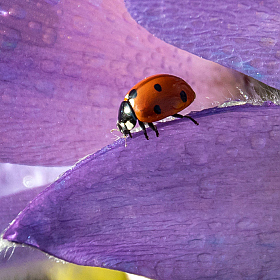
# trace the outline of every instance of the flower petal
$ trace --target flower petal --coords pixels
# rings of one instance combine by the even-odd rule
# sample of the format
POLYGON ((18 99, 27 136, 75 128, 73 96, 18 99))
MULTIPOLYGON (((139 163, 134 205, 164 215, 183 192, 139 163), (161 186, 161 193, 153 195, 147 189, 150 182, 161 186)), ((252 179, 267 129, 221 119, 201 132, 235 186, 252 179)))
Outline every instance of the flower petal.
POLYGON ((0 158, 2 162, 17 163, 29 165, 45 165, 49 166, 72 165, 80 158, 95 151, 112 142, 113 137, 109 130, 116 127, 116 120, 119 105, 128 90, 146 76, 158 73, 172 73, 185 79, 191 84, 199 97, 198 101, 193 109, 197 110, 221 103, 231 98, 236 99, 240 97, 240 91, 247 92, 246 80, 243 75, 197 57, 163 42, 153 36, 135 22, 126 11, 123 1, 100 0, 92 1, 76 1, 38 0, 36 6, 33 1, 3 0, 1 4, 0 23, 0 49, 1 53, 0 70, 0 158))
MULTIPOLYGON (((0 233, 2 233, 7 226, 11 223, 25 206, 41 192, 45 187, 40 187, 31 189, 7 196, 1 197, 0 200, 0 233)), ((46 260, 46 256, 41 252, 37 252, 33 249, 25 247, 10 247, 6 244, 2 244, 3 241, 0 238, 0 270, 6 268, 13 266, 21 266, 31 261, 46 260)))
POLYGON ((126 5, 133 18, 155 36, 179 48, 231 68, 235 69, 276 88, 280 89, 280 79, 278 74, 280 65, 279 38, 279 10, 277 1, 272 1, 258 2, 254 0, 239 2, 233 0, 187 1, 183 0, 175 1, 163 1, 159 2, 156 0, 151 1, 125 0, 126 5))
POLYGON ((142 132, 133 134, 133 139, 128 139, 126 148, 123 139, 82 160, 33 200, 6 231, 4 238, 13 241, 30 245, 62 259, 78 264, 116 269, 157 279, 184 279, 188 274, 191 278, 228 276, 232 279, 239 275, 261 275, 271 278, 279 273, 280 262, 279 255, 280 233, 279 229, 280 223, 279 215, 280 195, 279 185, 280 163, 279 151, 280 137, 280 106, 266 104, 266 106, 255 106, 249 105, 210 109, 192 115, 199 123, 198 127, 187 119, 158 124, 159 138, 155 137, 153 131, 149 130, 150 140, 145 139, 142 132))

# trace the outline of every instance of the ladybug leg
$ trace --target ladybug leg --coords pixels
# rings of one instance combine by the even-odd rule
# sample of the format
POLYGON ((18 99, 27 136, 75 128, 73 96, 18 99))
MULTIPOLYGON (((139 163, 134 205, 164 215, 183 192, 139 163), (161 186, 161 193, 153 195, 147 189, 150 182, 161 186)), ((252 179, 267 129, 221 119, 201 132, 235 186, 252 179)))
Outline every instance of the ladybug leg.
POLYGON ((157 138, 159 135, 159 133, 156 126, 152 123, 148 123, 149 127, 154 131, 155 131, 157 138))
POLYGON ((179 114, 175 114, 171 116, 174 116, 172 117, 181 118, 188 118, 192 121, 197 125, 199 125, 199 123, 191 117, 187 115, 184 116, 179 114))
POLYGON ((143 131, 145 136, 148 141, 149 139, 149 137, 148 137, 146 129, 144 123, 138 120, 140 126, 143 131))

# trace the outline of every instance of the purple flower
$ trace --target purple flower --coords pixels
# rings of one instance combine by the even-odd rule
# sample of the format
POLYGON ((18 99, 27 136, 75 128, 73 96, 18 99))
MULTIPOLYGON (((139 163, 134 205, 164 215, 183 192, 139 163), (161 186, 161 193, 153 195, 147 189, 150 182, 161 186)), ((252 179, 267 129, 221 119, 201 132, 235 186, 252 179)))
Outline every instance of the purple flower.
MULTIPOLYGON (((277 256, 279 249, 279 196, 277 186, 279 170, 279 108, 275 106, 254 107, 246 105, 245 107, 226 108, 200 112, 195 115, 200 123, 199 128, 187 121, 158 124, 160 137, 146 141, 140 132, 129 141, 126 149, 123 138, 81 161, 37 197, 20 215, 6 232, 4 237, 10 240, 31 245, 62 259, 79 264, 111 268, 159 279, 180 279, 200 277, 249 276, 277 277, 279 264, 277 256)), ((253 80, 237 72, 206 61, 161 41, 136 24, 126 11, 123 2, 95 1, 82 2, 79 6, 75 1, 61 2, 20 3, 8 1, 1 5, 2 12, 0 32, 2 57, 0 62, 1 112, 5 113, 0 124, 2 161, 6 162, 33 165, 62 166, 72 164, 80 158, 96 151, 113 141, 110 131, 115 126, 118 107, 127 90, 147 75, 164 72, 177 75, 188 81, 198 95, 190 110, 201 110, 231 100, 243 100, 255 98, 253 80)), ((3 211, 2 230, 26 204, 27 200, 12 208, 13 212, 3 211)))

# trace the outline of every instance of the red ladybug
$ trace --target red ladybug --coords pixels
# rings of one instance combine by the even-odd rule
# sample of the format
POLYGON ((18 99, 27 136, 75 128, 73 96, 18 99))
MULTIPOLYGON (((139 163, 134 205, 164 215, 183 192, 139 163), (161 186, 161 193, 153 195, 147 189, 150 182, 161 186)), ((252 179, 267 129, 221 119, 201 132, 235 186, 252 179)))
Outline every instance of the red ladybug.
POLYGON ((142 129, 147 140, 149 139, 145 127, 146 122, 150 128, 155 131, 157 137, 160 136, 157 129, 153 122, 163 119, 169 116, 180 118, 188 118, 198 125, 198 124, 194 119, 189 116, 184 116, 177 113, 189 106, 195 99, 195 93, 189 85, 182 79, 173 75, 163 74, 158 74, 144 79, 133 87, 126 95, 123 102, 121 104, 119 109, 117 126, 120 132, 127 136, 133 137, 130 132, 135 126, 138 120, 139 124, 142 129))

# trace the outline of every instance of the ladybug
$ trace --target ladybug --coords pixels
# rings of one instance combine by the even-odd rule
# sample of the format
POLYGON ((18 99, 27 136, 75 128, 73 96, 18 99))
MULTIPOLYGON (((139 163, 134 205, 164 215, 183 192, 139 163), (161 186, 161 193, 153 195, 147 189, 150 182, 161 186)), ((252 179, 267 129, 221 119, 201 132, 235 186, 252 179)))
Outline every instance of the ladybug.
POLYGON ((195 93, 189 85, 181 78, 167 74, 158 74, 146 78, 134 86, 126 95, 119 108, 117 126, 120 132, 126 136, 129 135, 132 139, 131 131, 137 123, 137 120, 147 140, 149 140, 145 126, 145 122, 155 132, 157 137, 159 136, 157 128, 153 123, 169 116, 180 118, 188 118, 198 125, 198 123, 192 117, 178 114, 181 111, 190 105, 194 100, 196 96, 195 93))

